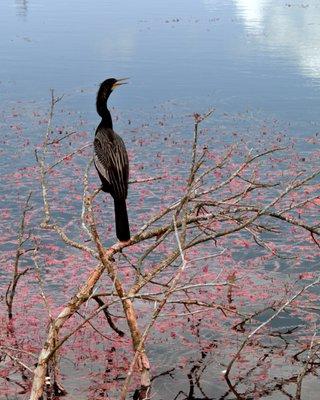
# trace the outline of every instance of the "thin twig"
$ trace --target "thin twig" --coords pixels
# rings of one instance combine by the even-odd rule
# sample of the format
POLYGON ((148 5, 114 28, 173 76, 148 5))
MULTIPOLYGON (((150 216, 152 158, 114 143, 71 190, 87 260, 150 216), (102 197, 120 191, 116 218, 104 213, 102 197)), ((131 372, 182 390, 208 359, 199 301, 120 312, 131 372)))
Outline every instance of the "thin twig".
MULTIPOLYGON (((320 276, 316 280, 300 289, 298 292, 291 297, 280 307, 278 309, 274 314, 261 324, 253 330, 250 333, 241 344, 238 350, 233 357, 229 363, 225 372, 225 378, 229 387, 234 392, 234 388, 229 378, 232 367, 242 351, 250 340, 255 335, 263 328, 267 325, 274 319, 287 307, 293 302, 302 294, 307 290, 316 285, 320 284, 320 276)), ((238 392, 234 394, 238 396, 238 392)))
POLYGON ((11 282, 10 282, 6 291, 5 298, 6 303, 8 310, 8 317, 10 321, 13 316, 13 303, 15 295, 18 282, 21 277, 26 274, 29 268, 25 268, 23 271, 19 271, 19 266, 20 258, 24 253, 22 248, 23 246, 29 238, 30 234, 26 239, 24 237, 25 233, 26 215, 30 210, 29 203, 33 192, 30 192, 26 200, 21 219, 18 236, 18 243, 16 251, 13 272, 13 276, 11 282))

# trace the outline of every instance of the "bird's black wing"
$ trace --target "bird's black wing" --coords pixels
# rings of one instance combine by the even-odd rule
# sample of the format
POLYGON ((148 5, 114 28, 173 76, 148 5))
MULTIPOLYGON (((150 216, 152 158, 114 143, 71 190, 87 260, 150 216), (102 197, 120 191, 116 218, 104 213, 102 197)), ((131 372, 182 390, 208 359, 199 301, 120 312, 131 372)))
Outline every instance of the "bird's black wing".
POLYGON ((111 195, 116 198, 121 198, 125 199, 127 196, 127 192, 129 172, 129 164, 127 152, 123 141, 120 136, 110 129, 97 129, 94 141, 94 159, 95 165, 99 173, 107 182, 109 186, 111 195))

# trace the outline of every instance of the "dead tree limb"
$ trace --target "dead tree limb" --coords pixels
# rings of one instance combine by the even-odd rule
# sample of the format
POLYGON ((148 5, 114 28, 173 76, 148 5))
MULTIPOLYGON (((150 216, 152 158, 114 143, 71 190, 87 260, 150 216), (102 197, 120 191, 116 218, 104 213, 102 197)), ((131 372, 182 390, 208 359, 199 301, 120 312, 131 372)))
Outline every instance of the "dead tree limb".
POLYGON ((30 192, 28 196, 23 210, 19 229, 18 238, 18 243, 15 256, 13 272, 13 276, 11 281, 8 286, 5 296, 6 303, 8 311, 8 317, 10 321, 13 316, 13 303, 15 295, 18 282, 21 277, 30 269, 28 268, 23 269, 25 270, 19 271, 19 263, 21 256, 26 252, 23 250, 23 246, 30 237, 25 238, 25 232, 26 216, 30 208, 29 203, 31 198, 32 192, 30 192))

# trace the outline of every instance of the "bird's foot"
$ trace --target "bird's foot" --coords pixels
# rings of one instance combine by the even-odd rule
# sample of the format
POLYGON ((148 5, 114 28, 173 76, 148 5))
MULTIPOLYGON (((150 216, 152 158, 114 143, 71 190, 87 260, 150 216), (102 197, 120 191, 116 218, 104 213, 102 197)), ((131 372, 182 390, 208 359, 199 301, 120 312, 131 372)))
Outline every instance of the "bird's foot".
POLYGON ((122 246, 126 246, 130 244, 131 242, 130 238, 129 240, 125 241, 119 241, 119 242, 122 246))
POLYGON ((111 246, 112 249, 116 251, 118 251, 122 249, 124 247, 130 244, 130 239, 127 241, 121 241, 119 240, 118 242, 111 246))

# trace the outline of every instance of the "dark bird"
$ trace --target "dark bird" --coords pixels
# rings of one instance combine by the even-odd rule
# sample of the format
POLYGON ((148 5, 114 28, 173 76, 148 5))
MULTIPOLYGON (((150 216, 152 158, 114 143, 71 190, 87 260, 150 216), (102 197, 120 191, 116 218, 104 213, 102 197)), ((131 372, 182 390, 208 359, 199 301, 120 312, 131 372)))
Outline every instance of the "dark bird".
POLYGON ((94 142, 94 163, 102 183, 101 189, 105 192, 110 193, 114 200, 116 234, 119 241, 125 242, 130 239, 130 233, 126 202, 128 188, 129 168, 128 156, 125 145, 122 139, 113 129, 112 118, 107 106, 108 99, 112 91, 119 86, 127 82, 123 82, 128 78, 118 79, 111 78, 102 82, 98 91, 96 103, 97 113, 101 116, 101 121, 96 130, 94 142))

